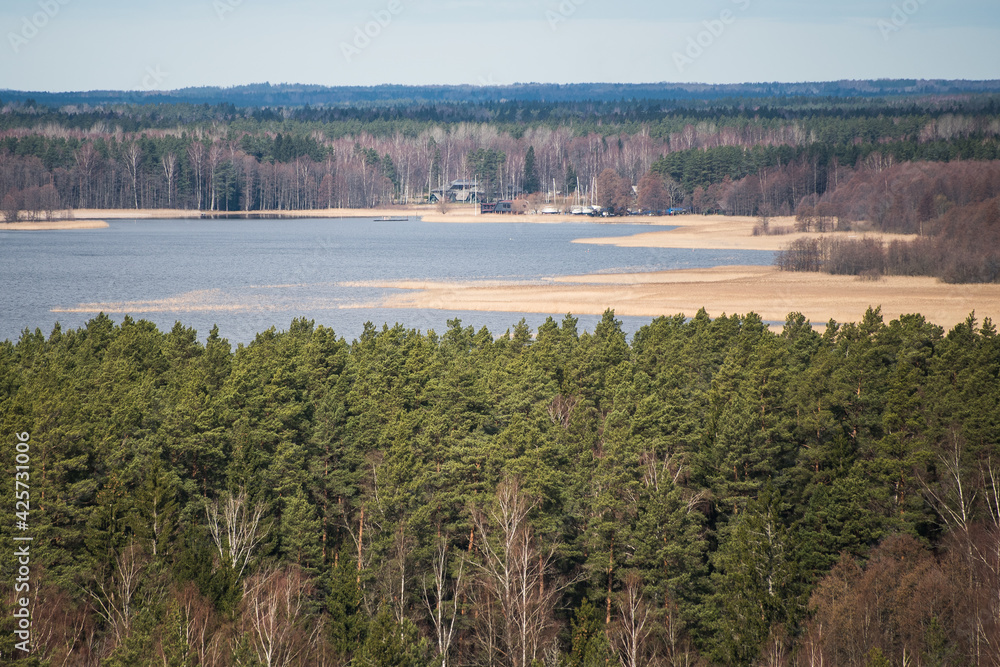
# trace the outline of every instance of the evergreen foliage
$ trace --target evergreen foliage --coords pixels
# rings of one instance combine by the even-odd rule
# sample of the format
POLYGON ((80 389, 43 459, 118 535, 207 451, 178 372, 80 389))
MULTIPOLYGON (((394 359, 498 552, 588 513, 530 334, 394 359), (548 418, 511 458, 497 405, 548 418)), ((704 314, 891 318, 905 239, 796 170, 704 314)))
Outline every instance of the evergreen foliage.
MULTIPOLYGON (((968 664, 979 639, 974 628, 996 581, 976 553, 1000 553, 993 502, 1000 440, 1000 339, 993 324, 970 318, 947 332, 914 314, 889 323, 873 308, 859 324, 828 324, 822 335, 797 313, 775 334, 756 316, 659 318, 628 339, 610 310, 592 332, 580 332, 571 315, 532 331, 522 322, 500 337, 451 322, 442 336, 397 327, 371 328, 350 344, 329 329, 301 319, 235 350, 213 330, 203 342, 180 324, 164 334, 148 322, 97 317, 80 329, 27 332, 15 343, 0 343, 0 426, 5 434, 30 432, 36 654, 41 664, 197 665, 251 663, 266 654, 290 656, 291 664, 391 665, 468 664, 491 655, 498 664, 524 667, 510 649, 529 641, 538 662, 586 667, 639 655, 652 664, 678 664, 698 653, 713 665, 753 665, 771 650, 828 651, 827 664, 880 664, 903 649, 931 660, 968 664), (881 620, 864 644, 841 603, 845 586, 881 620), (525 520, 504 543, 503 503, 525 520), (506 617, 520 575, 529 604, 506 617), (932 600, 931 605, 885 604, 888 581, 898 598, 932 600), (446 645, 435 628, 434 618, 455 629, 446 645), (518 636, 508 621, 527 619, 518 636)), ((8 550, 1 565, 9 582, 15 565, 8 550)), ((3 447, 3 466, 13 471, 13 447, 3 447)), ((3 522, 0 538, 10 544, 14 525, 3 522)))

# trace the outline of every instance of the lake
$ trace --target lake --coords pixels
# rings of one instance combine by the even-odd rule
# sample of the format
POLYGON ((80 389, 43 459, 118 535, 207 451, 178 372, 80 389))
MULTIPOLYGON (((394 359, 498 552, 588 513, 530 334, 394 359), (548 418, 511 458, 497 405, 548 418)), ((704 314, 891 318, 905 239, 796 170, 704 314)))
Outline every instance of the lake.
MULTIPOLYGON (((247 343, 267 328, 286 329, 294 317, 305 317, 332 328, 350 341, 358 336, 368 320, 377 325, 400 323, 411 329, 444 331, 450 318, 500 335, 524 317, 534 330, 549 315, 512 312, 476 312, 382 308, 379 304, 396 290, 374 287, 366 283, 412 279, 540 281, 562 275, 655 271, 728 265, 771 265, 774 253, 762 251, 696 250, 634 248, 572 243, 577 238, 618 236, 651 231, 649 225, 581 223, 536 224, 511 222, 478 224, 376 221, 363 219, 251 220, 210 221, 199 220, 115 221, 107 229, 0 233, 0 339, 17 340, 25 328, 49 333, 57 320, 63 328, 78 328, 102 310, 119 322, 125 314, 152 321, 162 330, 169 330, 176 321, 197 329, 202 340, 215 323, 232 343, 247 343)), ((600 316, 579 315, 579 330, 592 330, 600 316)), ((622 318, 626 331, 634 331, 652 318, 622 318)), ((550 313, 559 321, 566 313, 550 313)))

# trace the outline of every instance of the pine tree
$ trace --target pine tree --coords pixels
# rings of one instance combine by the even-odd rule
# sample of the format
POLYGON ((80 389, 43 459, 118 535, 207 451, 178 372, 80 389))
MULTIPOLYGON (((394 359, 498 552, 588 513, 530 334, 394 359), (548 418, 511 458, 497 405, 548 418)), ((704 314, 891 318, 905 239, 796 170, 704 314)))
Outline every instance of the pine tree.
POLYGON ((767 484, 758 499, 749 502, 745 510, 738 515, 728 527, 715 559, 717 569, 714 606, 718 616, 715 644, 712 651, 721 663, 734 665, 750 665, 755 661, 773 626, 799 618, 802 595, 796 565, 792 559, 794 544, 782 521, 779 493, 773 485, 767 484))
POLYGON ((578 181, 578 175, 571 162, 567 166, 566 170, 565 191, 570 194, 576 193, 579 184, 578 181))
POLYGON ((562 667, 606 667, 612 664, 617 660, 612 651, 608 638, 607 629, 598 611, 585 597, 572 620, 571 635, 571 645, 569 653, 563 658, 562 667))
POLYGON ((528 194, 538 192, 541 188, 539 177, 537 173, 535 150, 533 146, 529 146, 525 156, 523 179, 523 191, 528 194))
POLYGON ((178 511, 176 484, 170 475, 162 469, 158 460, 148 472, 146 477, 133 494, 134 510, 131 515, 131 529, 149 551, 154 559, 166 557, 171 545, 178 511))
POLYGON ((386 604, 379 611, 370 625, 367 638, 351 662, 351 667, 430 667, 431 663, 429 644, 426 639, 421 636, 416 626, 406 618, 401 624, 396 621, 386 604))
POLYGON ((327 576, 328 580, 326 606, 328 613, 327 635, 333 649, 347 661, 366 641, 368 632, 369 618, 362 606, 362 593, 358 584, 359 572, 355 562, 345 558, 338 557, 327 576))
POLYGON ((310 574, 314 574, 321 565, 320 522, 313 507, 301 489, 296 489, 293 495, 284 498, 279 531, 279 540, 281 552, 288 563, 294 563, 310 574))

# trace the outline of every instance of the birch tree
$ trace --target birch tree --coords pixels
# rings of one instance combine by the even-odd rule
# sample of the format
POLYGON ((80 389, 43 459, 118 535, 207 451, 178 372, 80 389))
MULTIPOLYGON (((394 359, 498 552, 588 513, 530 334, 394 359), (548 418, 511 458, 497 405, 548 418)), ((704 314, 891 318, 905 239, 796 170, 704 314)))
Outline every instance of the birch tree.
POLYGON ((300 661, 315 640, 318 629, 309 625, 305 607, 312 592, 312 585, 297 567, 291 566, 280 569, 268 569, 249 578, 244 585, 242 621, 244 629, 250 636, 251 645, 259 662, 266 667, 283 667, 300 661))
POLYGON ((161 164, 166 181, 167 189, 167 202, 168 208, 173 206, 174 177, 176 172, 177 162, 176 153, 168 152, 161 157, 161 164))
POLYGON ((462 589, 466 562, 463 555, 459 554, 457 571, 453 577, 449 576, 449 566, 448 543, 446 537, 438 540, 433 558, 431 576, 423 580, 422 599, 434 630, 435 645, 440 660, 441 667, 447 667, 452 644, 455 637, 456 623, 459 616, 459 602, 462 589))
POLYGON ((514 667, 527 667, 540 656, 554 623, 552 615, 558 590, 553 581, 554 547, 545 548, 539 545, 528 518, 535 506, 524 493, 518 479, 503 479, 497 489, 493 505, 487 512, 473 511, 473 519, 476 531, 480 536, 480 584, 487 598, 493 601, 502 613, 498 626, 500 650, 505 659, 504 664, 514 667))
POLYGON ((206 512, 210 534, 222 561, 231 567, 238 576, 242 576, 256 549, 267 534, 268 528, 263 521, 265 509, 262 503, 251 504, 244 490, 236 494, 226 494, 221 498, 206 504, 206 512))
POLYGON ((138 194, 138 176, 142 153, 141 147, 133 140, 125 149, 123 156, 126 169, 131 179, 134 201, 134 208, 139 209, 138 194))

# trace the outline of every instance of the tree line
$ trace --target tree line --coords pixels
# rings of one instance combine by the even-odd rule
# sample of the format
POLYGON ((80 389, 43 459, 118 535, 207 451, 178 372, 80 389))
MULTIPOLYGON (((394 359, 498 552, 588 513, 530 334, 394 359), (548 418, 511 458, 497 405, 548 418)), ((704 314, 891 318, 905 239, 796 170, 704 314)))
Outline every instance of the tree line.
MULTIPOLYGON (((510 667, 605 665, 771 665, 996 664, 1000 657, 1000 628, 995 611, 1000 535, 996 457, 1000 435, 1000 339, 993 324, 970 318, 947 331, 914 314, 886 323, 876 308, 855 324, 828 323, 821 334, 797 313, 775 334, 756 316, 660 317, 628 340, 610 310, 592 332, 579 332, 574 317, 547 321, 534 332, 521 322, 501 336, 452 322, 443 334, 369 325, 352 343, 305 319, 234 348, 214 328, 203 342, 180 322, 168 333, 127 317, 118 326, 103 314, 78 330, 26 331, 17 342, 0 342, 0 424, 4 433, 30 433, 33 653, 23 664, 110 665, 486 665, 510 667)), ((4 608, 0 654, 14 656, 10 616, 4 608)), ((3 550, 3 580, 11 582, 16 561, 3 550)), ((14 447, 2 447, 4 469, 14 471, 14 447)), ((13 484, 0 490, 5 507, 14 507, 13 484)), ((14 522, 4 521, 0 537, 10 545, 14 522)))
POLYGON ((949 103, 929 97, 904 108, 844 100, 805 104, 795 100, 750 108, 747 102, 667 109, 641 102, 548 104, 517 102, 435 108, 391 105, 371 108, 241 108, 231 105, 124 105, 105 108, 49 108, 27 103, 7 104, 0 115, 0 199, 8 218, 21 210, 26 217, 46 217, 59 208, 181 208, 214 211, 238 211, 365 207, 427 200, 430 191, 457 179, 484 180, 492 197, 512 198, 540 190, 595 204, 599 196, 596 180, 609 168, 633 187, 650 171, 662 177, 671 199, 694 211, 743 215, 794 213, 804 197, 820 197, 841 183, 841 172, 874 162, 993 160, 1000 158, 1000 130, 993 107, 976 98, 949 103), (525 167, 529 150, 534 158, 531 170, 525 167))

